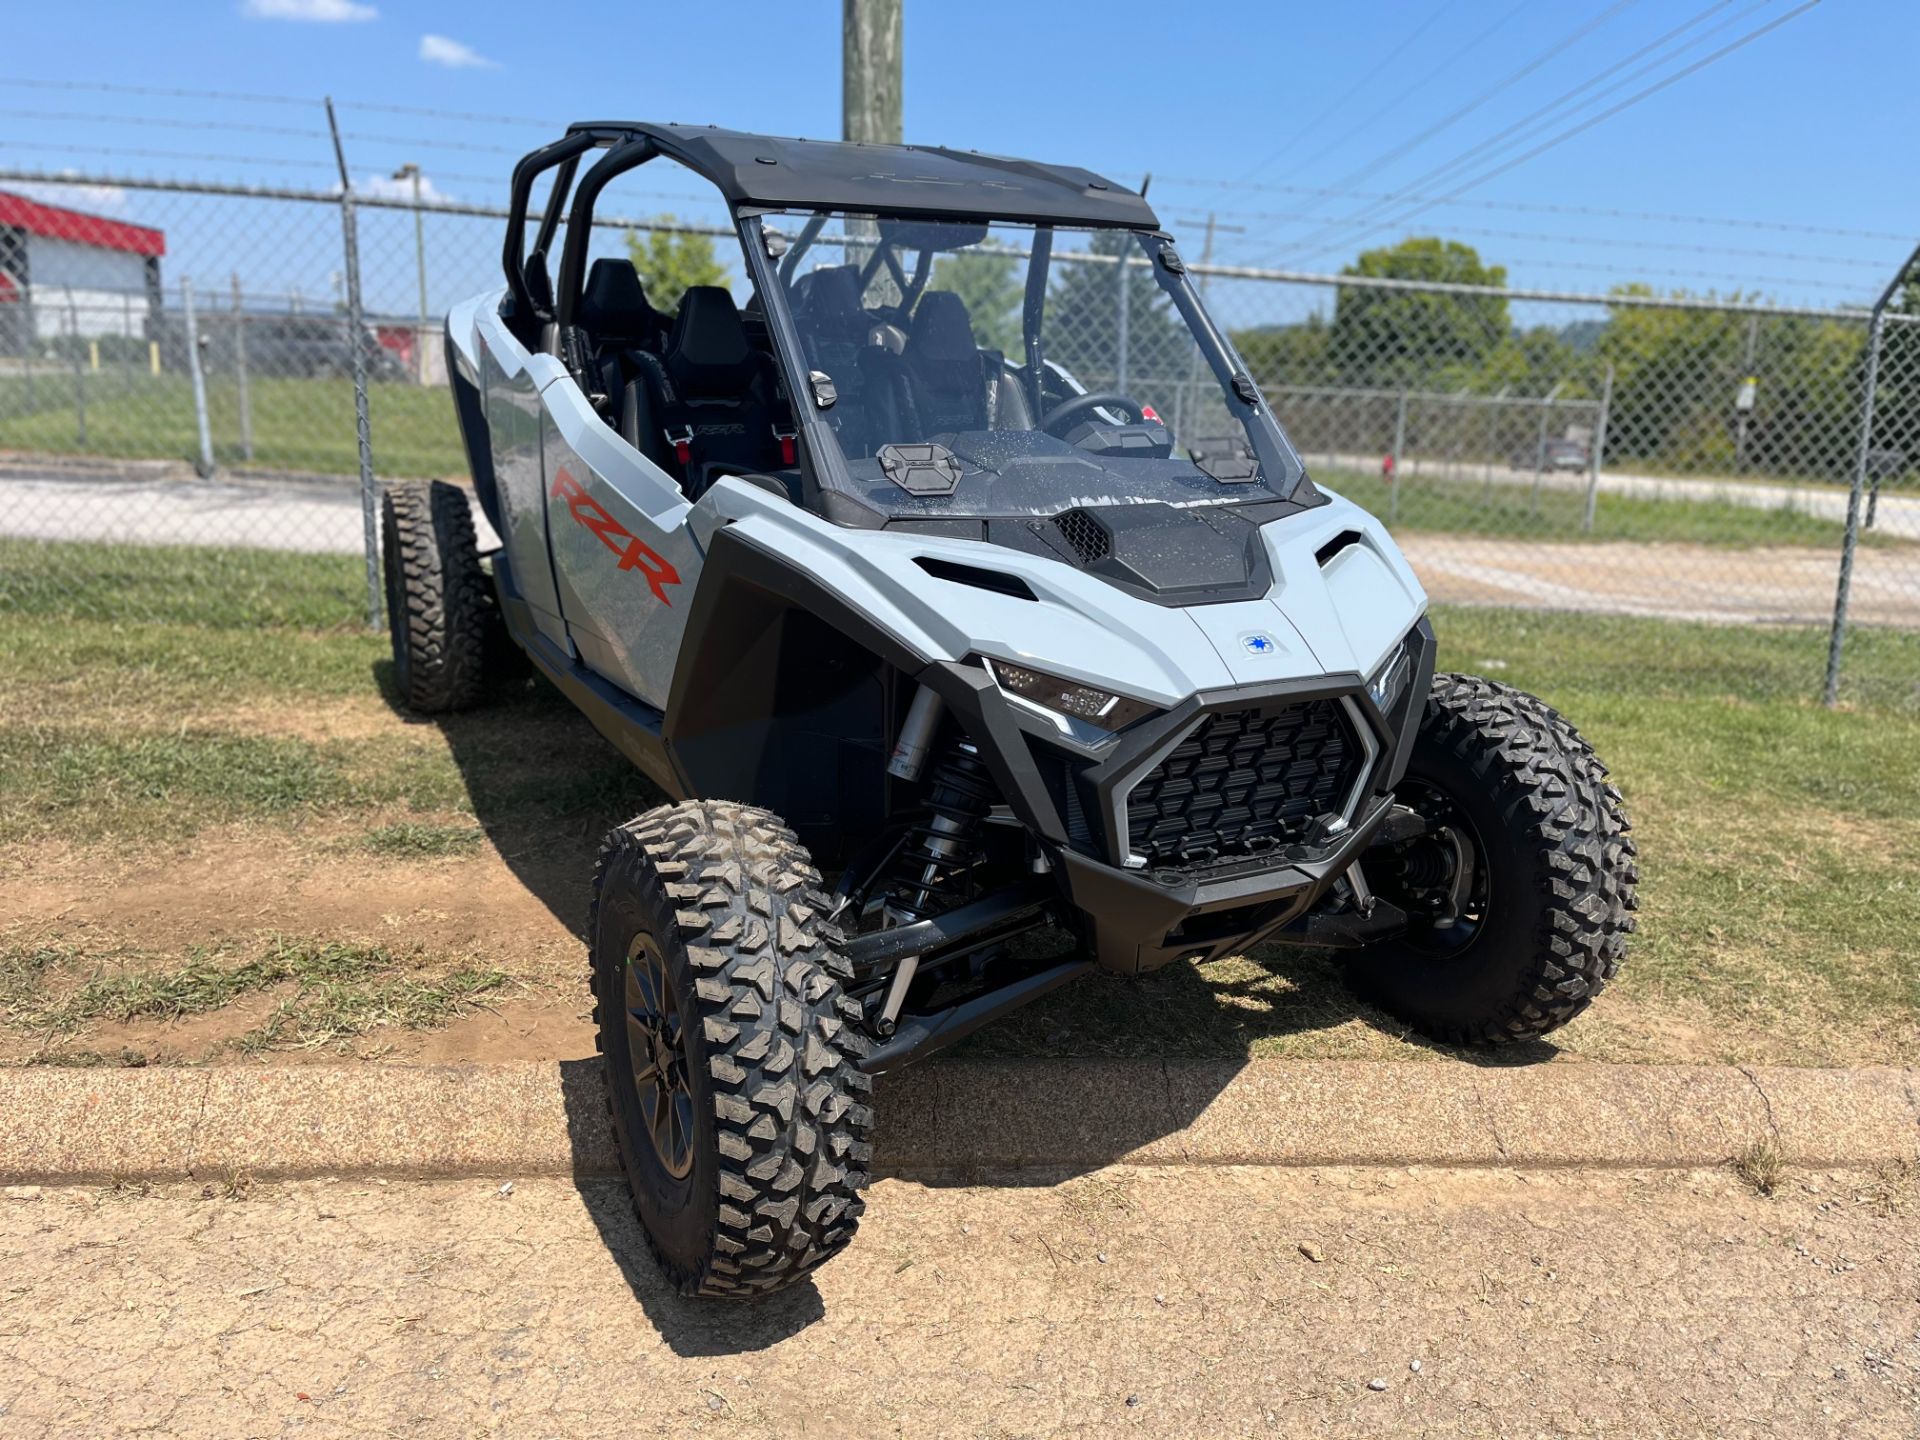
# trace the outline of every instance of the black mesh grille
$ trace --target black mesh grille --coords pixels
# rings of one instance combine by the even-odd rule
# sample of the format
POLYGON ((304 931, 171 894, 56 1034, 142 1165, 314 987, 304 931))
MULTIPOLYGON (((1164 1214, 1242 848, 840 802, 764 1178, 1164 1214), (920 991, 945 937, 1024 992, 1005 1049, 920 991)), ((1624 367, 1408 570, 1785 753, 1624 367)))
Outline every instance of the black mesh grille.
POLYGON ((1320 699, 1210 715, 1132 791, 1127 812, 1130 849, 1157 866, 1201 865, 1251 856, 1305 838, 1314 817, 1340 811, 1358 777, 1365 755, 1338 700, 1320 699))
POLYGON ((1054 517, 1053 524, 1084 565, 1091 565, 1106 557, 1111 551, 1111 538, 1105 527, 1082 509, 1064 511, 1054 517))

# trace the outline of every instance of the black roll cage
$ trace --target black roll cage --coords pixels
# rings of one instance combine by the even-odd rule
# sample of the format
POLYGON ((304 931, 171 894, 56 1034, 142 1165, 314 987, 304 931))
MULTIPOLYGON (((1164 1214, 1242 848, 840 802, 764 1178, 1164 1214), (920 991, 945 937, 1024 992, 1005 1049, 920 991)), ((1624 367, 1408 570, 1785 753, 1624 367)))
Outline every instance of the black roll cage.
MULTIPOLYGON (((821 213, 811 214, 777 269, 771 262, 760 217, 788 209, 743 199, 721 176, 700 163, 675 127, 590 122, 572 125, 564 137, 523 157, 514 168, 503 259, 513 321, 528 340, 550 321, 561 335, 572 325, 581 294, 595 202, 608 182, 660 156, 672 158, 719 189, 738 228, 749 277, 765 296, 782 286, 825 222, 821 213), (541 174, 558 167, 531 251, 523 248, 532 187, 541 174), (563 211, 568 220, 559 273, 548 288, 547 255, 563 211), (580 159, 594 148, 608 151, 574 185, 580 159), (536 294, 528 276, 537 276, 548 295, 536 294)), ((1234 350, 1204 310, 1172 243, 1141 203, 1150 227, 1076 215, 1062 219, 999 217, 1035 227, 1022 310, 1023 343, 1034 414, 1041 413, 1041 329, 1055 224, 1122 230, 1146 237, 1155 277, 1193 333, 1231 408, 1239 411, 1261 466, 1271 476, 1294 476, 1278 493, 1285 499, 1305 474, 1297 461, 1288 465, 1290 449, 1234 350)), ((808 374, 799 337, 784 307, 768 299, 764 310, 785 370, 801 378, 808 374)), ((922 248, 911 280, 903 273, 892 245, 878 242, 862 268, 862 284, 885 262, 904 293, 916 296, 926 283, 933 255, 922 248)), ((930 208, 923 203, 874 206, 881 218, 993 218, 993 206, 930 208)), ((811 440, 806 452, 817 456, 821 423, 812 406, 795 405, 796 421, 811 440)))

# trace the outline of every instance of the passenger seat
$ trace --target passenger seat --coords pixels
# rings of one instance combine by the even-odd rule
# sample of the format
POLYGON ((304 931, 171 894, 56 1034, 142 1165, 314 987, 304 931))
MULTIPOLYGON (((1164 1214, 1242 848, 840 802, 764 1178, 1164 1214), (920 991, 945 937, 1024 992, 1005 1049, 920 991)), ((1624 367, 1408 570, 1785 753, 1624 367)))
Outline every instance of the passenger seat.
POLYGON ((771 355, 752 347, 731 294, 723 287, 690 287, 683 296, 662 355, 634 351, 640 378, 625 386, 620 415, 621 435, 680 483, 690 499, 697 499, 715 474, 780 470, 795 465, 795 438, 789 409, 781 396, 771 355))
POLYGON ((651 306, 634 266, 628 260, 606 257, 592 262, 575 317, 591 343, 591 357, 598 370, 599 392, 617 398, 639 371, 630 357, 635 352, 660 353, 668 336, 670 320, 651 306))

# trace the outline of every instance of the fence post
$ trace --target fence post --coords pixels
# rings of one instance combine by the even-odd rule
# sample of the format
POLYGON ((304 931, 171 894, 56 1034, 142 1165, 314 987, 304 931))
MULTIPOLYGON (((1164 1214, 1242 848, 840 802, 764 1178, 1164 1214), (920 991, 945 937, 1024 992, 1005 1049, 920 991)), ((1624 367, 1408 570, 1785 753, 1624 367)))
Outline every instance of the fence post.
POLYGON ((196 416, 199 455, 196 467, 197 473, 204 478, 214 474, 214 463, 204 375, 199 346, 199 340, 191 279, 183 277, 181 282, 186 348, 196 416))
POLYGON ((1884 301, 1874 309, 1869 335, 1860 430, 1850 491, 1823 689, 1823 704, 1830 708, 1837 704, 1841 663, 1852 576, 1860 529, 1861 506, 1870 448, 1876 397, 1878 365, 1884 321, 1884 301))
POLYGON ((1391 475, 1389 479, 1389 526, 1397 524, 1399 512, 1399 495, 1406 478, 1404 452, 1408 399, 1408 388, 1403 382, 1397 400, 1394 437, 1392 449, 1393 462, 1391 475))
POLYGON ((371 443, 357 235, 357 212, 332 100, 328 97, 325 105, 341 182, 341 210, 343 255, 346 274, 348 336, 354 385, 358 458, 360 472, 368 627, 378 630, 383 616, 378 546, 377 499, 371 443))
POLYGON ((1598 486, 1609 421, 1611 397, 1615 372, 1613 361, 1609 361, 1606 366, 1590 455, 1590 471, 1582 522, 1582 531, 1589 534, 1593 529, 1596 516, 1598 486))
POLYGON ((1117 288, 1118 298, 1115 390, 1125 394, 1128 388, 1131 272, 1128 252, 1123 248, 1119 259, 1117 288))
POLYGON ((74 396, 76 415, 76 443, 84 450, 88 444, 84 370, 81 355, 81 341, 77 307, 70 286, 66 291, 66 321, 73 368, 74 396))
POLYGON ((1559 381, 1542 401, 1533 460, 1533 477, 1530 500, 1530 513, 1537 515, 1545 449, 1552 408, 1558 394, 1565 382, 1559 381))
POLYGON ((234 320, 234 355, 236 372, 239 437, 242 459, 250 463, 254 458, 254 454, 245 323, 241 282, 236 270, 232 276, 232 301, 234 320))

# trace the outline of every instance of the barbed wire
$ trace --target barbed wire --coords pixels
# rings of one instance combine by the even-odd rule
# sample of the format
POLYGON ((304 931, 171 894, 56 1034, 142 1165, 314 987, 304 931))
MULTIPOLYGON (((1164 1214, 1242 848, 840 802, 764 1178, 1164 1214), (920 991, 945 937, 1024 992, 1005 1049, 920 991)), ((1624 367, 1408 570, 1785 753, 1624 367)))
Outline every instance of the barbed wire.
MULTIPOLYGON (((1662 241, 1465 226, 1450 223, 1443 226, 1445 239, 1457 236, 1555 244, 1602 244, 1607 250, 1629 249, 1831 265, 1867 269, 1884 276, 1889 264, 1883 257, 1839 256, 1662 241)), ((1302 217, 1283 212, 1217 210, 1212 213, 1223 219, 1286 221, 1302 217)), ((1258 242, 1258 237, 1247 237, 1233 242, 1237 248, 1258 242)))

